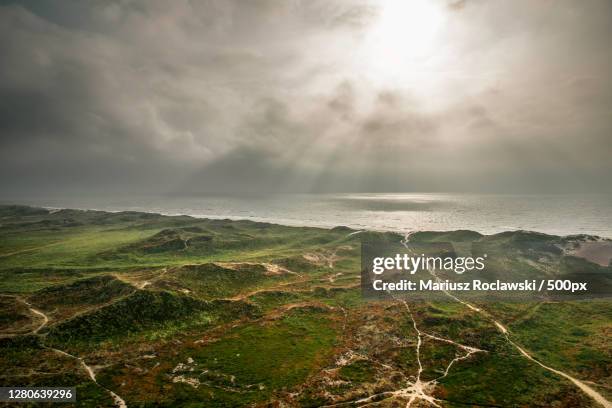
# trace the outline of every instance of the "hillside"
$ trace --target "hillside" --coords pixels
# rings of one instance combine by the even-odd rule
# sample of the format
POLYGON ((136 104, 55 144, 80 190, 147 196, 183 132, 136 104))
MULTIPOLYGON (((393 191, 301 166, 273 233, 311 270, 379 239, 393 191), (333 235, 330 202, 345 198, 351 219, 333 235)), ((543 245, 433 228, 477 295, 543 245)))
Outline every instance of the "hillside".
MULTIPOLYGON (((435 300, 388 299, 368 301, 362 297, 360 283, 362 238, 402 246, 409 239, 397 233, 357 232, 345 227, 331 229, 301 228, 246 221, 213 220, 132 212, 112 213, 72 210, 51 211, 23 206, 0 206, 0 366, 0 385, 60 385, 77 387, 77 406, 114 406, 111 390, 129 406, 191 406, 224 407, 242 406, 337 407, 377 406, 448 407, 477 406, 502 407, 605 407, 612 398, 612 305, 609 298, 575 301, 559 301, 545 298, 508 302, 473 302, 450 297, 435 300)), ((415 248, 457 256, 487 253, 489 258, 485 279, 560 276, 597 275, 605 288, 612 276, 612 267, 602 262, 601 250, 584 250, 606 241, 590 236, 560 237, 518 230, 489 236, 470 231, 413 233, 409 238, 415 248)))

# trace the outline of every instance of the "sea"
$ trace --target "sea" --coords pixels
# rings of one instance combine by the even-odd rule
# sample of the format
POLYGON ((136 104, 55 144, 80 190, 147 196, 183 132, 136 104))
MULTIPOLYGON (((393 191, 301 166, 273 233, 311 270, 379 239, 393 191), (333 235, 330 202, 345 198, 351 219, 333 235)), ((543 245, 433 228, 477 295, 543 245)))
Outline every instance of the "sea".
POLYGON ((56 208, 92 209, 110 211, 139 211, 220 219, 245 219, 294 226, 311 226, 329 228, 337 226, 345 226, 360 230, 368 230, 406 232, 421 230, 436 231, 467 229, 489 234, 512 230, 527 230, 559 235, 586 234, 612 238, 612 194, 536 195, 428 193, 368 193, 350 194, 337 194, 192 195, 188 196, 166 195, 149 195, 112 197, 98 195, 92 196, 42 198, 1 201, 56 208))

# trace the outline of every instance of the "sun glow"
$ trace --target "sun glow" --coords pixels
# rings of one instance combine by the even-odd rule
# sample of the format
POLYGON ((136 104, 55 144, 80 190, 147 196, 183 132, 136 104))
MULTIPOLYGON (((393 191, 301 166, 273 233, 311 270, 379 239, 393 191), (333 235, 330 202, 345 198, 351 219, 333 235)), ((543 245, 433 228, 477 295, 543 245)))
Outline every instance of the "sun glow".
POLYGON ((444 19, 444 12, 434 0, 387 0, 382 5, 378 19, 370 31, 366 39, 366 55, 377 75, 392 75, 398 73, 410 63, 428 58, 434 54, 436 37, 444 19))

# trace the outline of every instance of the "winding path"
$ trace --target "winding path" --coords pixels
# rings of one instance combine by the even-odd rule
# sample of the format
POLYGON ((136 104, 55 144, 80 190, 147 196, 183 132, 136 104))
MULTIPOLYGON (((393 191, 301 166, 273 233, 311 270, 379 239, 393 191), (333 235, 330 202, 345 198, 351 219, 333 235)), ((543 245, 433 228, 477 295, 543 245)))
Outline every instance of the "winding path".
MULTIPOLYGON (((95 373, 91 367, 85 363, 85 361, 81 358, 73 355, 61 350, 43 345, 44 348, 51 350, 58 354, 78 360, 82 367, 87 373, 89 377, 94 383, 108 392, 111 396, 115 404, 118 408, 128 408, 125 402, 121 397, 111 390, 99 384, 96 378, 95 373)), ((41 324, 35 329, 28 334, 38 334, 40 330, 48 324, 49 320, 48 316, 43 312, 33 307, 30 303, 18 296, 14 296, 15 299, 27 306, 30 312, 35 315, 40 316, 43 320, 41 324)))
POLYGON ((504 334, 510 344, 514 346, 524 357, 534 362, 543 368, 567 379, 573 383, 585 393, 605 408, 612 408, 612 404, 593 388, 587 385, 582 381, 575 378, 566 373, 548 366, 537 360, 521 347, 510 339, 508 335, 508 331, 501 323, 494 321, 499 330, 504 334))
MULTIPOLYGON (((612 403, 604 398, 603 396, 594 389, 586 384, 582 381, 575 378, 566 373, 548 366, 542 363, 536 359, 525 350, 509 338, 509 333, 507 328, 498 321, 492 319, 492 321, 500 332, 504 335, 509 343, 519 351, 521 355, 545 369, 569 380, 579 388, 586 394, 605 408, 612 408, 612 403)), ((482 309, 478 308, 447 293, 450 296, 471 309, 484 315, 491 319, 482 309)))
MULTIPOLYGON (((612 403, 609 401, 594 389, 586 384, 582 381, 577 379, 562 371, 555 369, 544 364, 536 359, 524 349, 510 339, 508 329, 500 322, 492 318, 490 314, 479 308, 467 302, 460 299, 447 291, 444 291, 445 294, 458 302, 475 311, 481 314, 494 323, 496 327, 505 337, 510 344, 519 351, 522 356, 537 364, 543 368, 560 376, 570 381, 587 395, 605 408, 612 408, 612 403)), ((402 241, 402 244, 407 247, 409 237, 407 234, 402 241)), ((438 282, 440 279, 433 270, 429 270, 430 273, 438 282)))
MULTIPOLYGON (((418 326, 410 308, 407 302, 403 300, 397 300, 404 305, 411 319, 414 330, 417 334, 416 355, 418 366, 418 370, 414 381, 407 381, 406 386, 397 390, 378 393, 360 399, 322 406, 322 408, 335 408, 351 406, 366 407, 370 405, 378 403, 391 398, 401 398, 407 400, 405 407, 410 408, 415 401, 419 400, 424 401, 436 407, 441 408, 438 403, 443 401, 436 398, 431 394, 438 382, 440 380, 447 376, 452 366, 457 362, 467 359, 476 352, 486 352, 486 351, 458 343, 452 340, 440 337, 421 331, 418 326), (423 337, 430 338, 434 340, 449 343, 464 351, 466 353, 452 359, 446 367, 442 375, 434 379, 427 381, 421 381, 421 375, 423 371, 423 366, 420 353, 423 337)), ((358 355, 367 360, 381 365, 391 369, 390 366, 374 361, 366 356, 358 355)))
POLYGON ((48 324, 49 320, 47 316, 41 311, 36 309, 28 302, 20 298, 16 298, 21 301, 28 307, 30 312, 41 317, 42 317, 43 321, 42 322, 36 329, 32 331, 32 334, 36 334, 44 327, 48 324))
POLYGON ((85 363, 85 361, 81 358, 73 355, 61 350, 49 347, 47 348, 61 355, 69 357, 75 359, 80 363, 82 367, 87 373, 91 380, 97 385, 105 390, 110 394, 114 401, 115 405, 119 408, 127 408, 125 401, 121 397, 111 390, 99 384, 96 378, 95 373, 91 367, 85 363))
POLYGON ((26 306, 31 313, 42 318, 42 323, 37 327, 29 332, 17 334, 6 334, 6 336, 11 337, 17 336, 25 334, 38 334, 38 332, 48 324, 49 320, 47 316, 41 311, 34 308, 31 304, 21 297, 16 295, 0 294, 0 296, 14 299, 17 302, 21 303, 26 306))

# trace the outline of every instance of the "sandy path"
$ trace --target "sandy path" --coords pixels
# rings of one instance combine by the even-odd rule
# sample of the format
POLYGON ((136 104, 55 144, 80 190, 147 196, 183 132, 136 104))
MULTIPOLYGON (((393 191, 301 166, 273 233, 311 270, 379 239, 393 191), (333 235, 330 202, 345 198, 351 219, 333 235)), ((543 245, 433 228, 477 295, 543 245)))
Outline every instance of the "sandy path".
MULTIPOLYGON (((417 335, 417 343, 415 349, 418 366, 418 370, 413 382, 409 381, 405 387, 392 391, 386 391, 355 400, 342 402, 335 404, 325 405, 321 408, 336 408, 348 406, 352 406, 365 407, 381 403, 386 400, 393 398, 401 398, 407 401, 405 407, 409 408, 417 401, 424 402, 435 407, 442 408, 438 403, 443 401, 436 398, 431 394, 440 380, 447 376, 450 370, 455 363, 467 359, 475 353, 486 351, 458 343, 450 339, 443 338, 421 331, 418 326, 408 303, 403 300, 397 300, 403 304, 411 319, 413 327, 417 335), (420 353, 424 337, 451 344, 464 351, 465 354, 458 356, 451 360, 441 376, 428 381, 422 381, 421 376, 424 369, 420 353)), ((362 358, 390 369, 394 368, 372 360, 368 357, 360 354, 357 354, 350 350, 351 354, 358 355, 362 358)))
MULTIPOLYGON (((542 363, 536 359, 525 350, 509 338, 509 333, 506 327, 498 321, 492 320, 498 329, 506 338, 509 343, 514 347, 526 358, 534 362, 543 368, 567 379, 577 386, 579 388, 586 394, 605 408, 612 408, 612 404, 593 388, 587 385, 582 381, 575 378, 566 373, 548 366, 542 363)), ((482 310, 462 301, 463 304, 480 313, 485 314, 482 310)))
POLYGON ((138 289, 143 289, 148 286, 152 284, 153 281, 158 280, 168 272, 168 268, 166 267, 164 267, 159 275, 158 275, 154 277, 149 280, 146 280, 142 282, 137 285, 138 289))
MULTIPOLYGON (((31 304, 24 299, 16 295, 11 295, 1 294, 0 296, 12 298, 17 302, 21 303, 26 306, 31 313, 42 318, 42 321, 40 325, 28 333, 24 334, 36 334, 49 323, 49 318, 43 312, 39 310, 34 308, 31 304)), ((15 336, 22 335, 23 333, 19 334, 7 334, 6 336, 12 337, 15 336)))
POLYGON ((612 404, 594 389, 583 382, 573 377, 566 373, 548 366, 535 359, 525 350, 509 338, 507 329, 500 323, 494 320, 495 324, 506 337, 510 344, 511 344, 526 358, 534 362, 543 368, 567 379, 573 383, 585 393, 605 408, 612 408, 612 404))
POLYGON ((85 361, 81 358, 73 355, 61 350, 49 347, 49 349, 61 355, 75 359, 80 363, 82 367, 87 373, 91 380, 97 385, 105 390, 110 394, 114 401, 115 405, 119 408, 127 408, 125 401, 118 395, 114 392, 98 383, 96 378, 95 373, 91 367, 85 363, 85 361))
MULTIPOLYGON (((548 366, 537 360, 524 349, 510 339, 508 330, 503 324, 498 321, 493 319, 490 315, 481 309, 467 302, 460 299, 447 291, 444 291, 445 294, 474 311, 484 315, 488 319, 492 321, 500 332, 504 335, 509 343, 519 351, 521 355, 545 369, 554 373, 570 381, 574 384, 586 394, 605 408, 612 408, 612 404, 594 389, 583 382, 573 377, 566 373, 548 366)), ((406 248, 409 241, 409 234, 406 234, 404 238, 401 242, 406 248)), ((430 274, 437 280, 440 281, 440 280, 433 270, 429 270, 430 274)))
POLYGON ((44 327, 48 324, 49 320, 49 319, 46 314, 45 315, 42 311, 38 310, 31 306, 31 304, 26 301, 19 298, 17 299, 21 300, 25 305, 27 305, 31 313, 32 313, 41 317, 42 317, 43 321, 42 322, 36 329, 32 331, 32 334, 36 334, 44 327))
MULTIPOLYGON (((93 382, 108 392, 114 400, 115 405, 119 408, 127 408, 125 401, 118 395, 112 391, 101 385, 97 381, 93 369, 88 365, 85 362, 82 358, 75 356, 59 349, 43 346, 44 347, 61 355, 69 357, 78 360, 81 365, 93 382)), ((49 320, 48 316, 41 311, 35 308, 27 301, 19 297, 15 296, 16 300, 26 305, 31 313, 41 317, 43 320, 41 324, 29 334, 38 334, 39 331, 48 324, 49 320)))
MULTIPOLYGON (((534 362, 543 368, 569 380, 579 388, 586 394, 605 408, 612 408, 612 404, 594 389, 583 382, 573 377, 566 373, 548 366, 537 360, 521 347, 509 338, 509 333, 506 327, 498 321, 492 319, 492 321, 500 332, 504 335, 509 343, 514 347, 526 358, 534 362)), ((485 315, 490 318, 483 310, 468 303, 460 300, 454 296, 450 295, 451 297, 475 311, 485 315)))
MULTIPOLYGON (((493 318, 487 313, 481 309, 470 304, 445 291, 444 291, 448 296, 459 302, 472 310, 484 315, 485 317, 493 322, 498 330, 504 335, 509 343, 519 351, 521 355, 545 369, 558 375, 570 381, 590 397, 605 408, 612 408, 612 404, 594 389, 586 384, 582 381, 577 379, 562 371, 555 369, 544 364, 537 360, 524 349, 510 339, 508 329, 501 323, 493 318)), ((440 280, 433 271, 429 271, 436 280, 440 280)))

